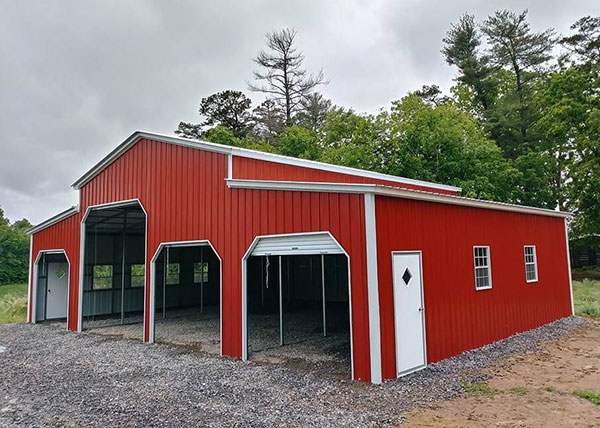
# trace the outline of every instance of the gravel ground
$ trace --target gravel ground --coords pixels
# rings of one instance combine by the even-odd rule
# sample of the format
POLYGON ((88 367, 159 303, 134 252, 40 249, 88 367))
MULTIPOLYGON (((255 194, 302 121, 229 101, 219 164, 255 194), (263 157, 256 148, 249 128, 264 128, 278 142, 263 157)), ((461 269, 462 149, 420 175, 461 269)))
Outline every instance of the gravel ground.
MULTIPOLYGON (((220 322, 217 307, 205 307, 202 315, 197 307, 172 310, 167 311, 167 318, 162 319, 162 312, 156 317, 155 328, 156 342, 177 345, 190 346, 200 351, 215 355, 220 355, 220 322)), ((91 334, 120 337, 125 339, 140 340, 143 336, 143 324, 140 316, 136 324, 136 318, 130 317, 127 324, 123 325, 119 324, 120 319, 115 318, 84 322, 84 329, 91 334)))
POLYGON ((322 378, 308 371, 303 372, 274 365, 242 362, 168 345, 149 345, 134 341, 91 334, 74 334, 52 326, 22 324, 0 325, 0 346, 7 348, 0 356, 0 426, 43 427, 67 426, 106 427, 261 426, 270 427, 281 426, 366 427, 400 422, 406 410, 425 402, 453 397, 462 392, 461 380, 479 380, 486 377, 482 370, 509 356, 534 349, 545 341, 558 338, 587 323, 582 318, 571 317, 429 366, 420 372, 380 385, 322 378))
MULTIPOLYGON (((336 379, 347 379, 351 377, 350 337, 348 329, 347 311, 329 310, 327 321, 328 326, 327 337, 323 337, 321 310, 287 312, 284 317, 284 347, 279 346, 279 314, 249 314, 249 359, 259 363, 277 364, 289 368, 300 370, 309 370, 318 376, 336 379)), ((177 345, 213 355, 220 355, 220 322, 217 307, 207 307, 202 315, 197 308, 189 308, 170 310, 164 320, 161 315, 156 318, 156 342, 169 345, 177 345)), ((120 324, 120 318, 104 318, 99 320, 83 322, 85 330, 92 334, 137 340, 141 339, 143 331, 141 322, 120 324)), ((59 324, 64 330, 66 326, 63 321, 51 323, 59 324)))

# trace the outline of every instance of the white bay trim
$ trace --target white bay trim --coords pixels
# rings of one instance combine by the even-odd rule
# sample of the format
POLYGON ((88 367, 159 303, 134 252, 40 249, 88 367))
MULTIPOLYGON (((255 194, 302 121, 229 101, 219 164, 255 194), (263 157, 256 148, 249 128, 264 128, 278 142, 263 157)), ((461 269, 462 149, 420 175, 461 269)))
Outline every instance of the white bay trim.
POLYGON ((372 193, 365 193, 365 224, 366 246, 367 270, 368 319, 369 323, 370 360, 371 370, 371 382, 377 384, 382 383, 382 375, 380 325, 379 295, 378 291, 377 242, 376 216, 375 209, 375 195, 372 193))

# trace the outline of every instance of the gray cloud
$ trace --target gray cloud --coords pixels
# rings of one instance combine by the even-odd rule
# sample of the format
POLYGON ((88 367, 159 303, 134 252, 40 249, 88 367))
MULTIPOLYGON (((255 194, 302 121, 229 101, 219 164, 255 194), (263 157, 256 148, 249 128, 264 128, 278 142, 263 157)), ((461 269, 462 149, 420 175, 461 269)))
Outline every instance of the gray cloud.
MULTIPOLYGON (((528 6, 533 27, 540 30, 550 26, 566 33, 570 24, 583 15, 600 13, 597 2, 515 1, 478 2, 465 0, 452 2, 394 1, 278 1, 270 0, 241 2, 135 1, 70 2, 56 1, 0 1, 0 205, 12 220, 25 217, 36 223, 77 202, 77 194, 68 187, 72 182, 133 131, 139 129, 171 133, 180 120, 195 121, 200 98, 213 92, 230 88, 243 90, 253 68, 252 58, 263 46, 265 33, 275 28, 294 27, 299 31, 299 44, 306 55, 308 68, 323 68, 331 83, 321 90, 337 104, 372 112, 424 84, 436 83, 448 90, 455 71, 445 65, 439 52, 442 38, 451 23, 464 12, 474 13, 480 20, 497 8, 523 9, 528 6)), ((260 102, 262 97, 251 95, 255 102, 260 102)))

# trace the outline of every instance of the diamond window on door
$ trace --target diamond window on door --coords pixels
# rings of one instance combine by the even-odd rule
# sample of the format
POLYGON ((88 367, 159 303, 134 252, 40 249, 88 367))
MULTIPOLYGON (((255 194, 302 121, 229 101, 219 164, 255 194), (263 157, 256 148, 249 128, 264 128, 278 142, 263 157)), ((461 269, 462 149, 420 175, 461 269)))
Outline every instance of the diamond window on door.
POLYGON ((58 279, 62 279, 66 274, 67 273, 63 270, 60 270, 60 269, 56 271, 56 275, 58 279))
POLYGON ((406 285, 408 286, 410 281, 412 277, 413 276, 408 267, 407 267, 404 272, 402 276, 402 278, 406 285))

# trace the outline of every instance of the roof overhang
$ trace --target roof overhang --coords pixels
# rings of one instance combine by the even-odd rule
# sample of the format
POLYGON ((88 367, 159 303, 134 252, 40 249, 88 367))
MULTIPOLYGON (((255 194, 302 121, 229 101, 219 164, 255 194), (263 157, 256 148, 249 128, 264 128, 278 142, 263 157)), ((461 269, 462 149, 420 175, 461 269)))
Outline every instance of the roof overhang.
POLYGON ((51 226, 79 212, 79 206, 72 206, 66 210, 52 217, 37 225, 31 227, 25 230, 25 233, 31 235, 42 230, 51 226))
POLYGON ((354 193, 361 194, 370 193, 378 195, 462 206, 546 216, 566 218, 572 217, 572 213, 534 207, 524 206, 493 201, 489 201, 472 198, 416 190, 402 189, 388 186, 369 184, 358 184, 315 182, 303 182, 256 180, 226 179, 228 187, 242 189, 295 191, 337 193, 354 193))
POLYGON ((461 188, 457 187, 401 177, 370 171, 309 160, 296 158, 270 153, 208 142, 141 131, 136 131, 75 182, 71 185, 75 189, 79 189, 91 180, 142 138, 180 146, 231 155, 302 167, 387 181, 408 185, 420 186, 432 189, 456 192, 460 192, 461 188))

